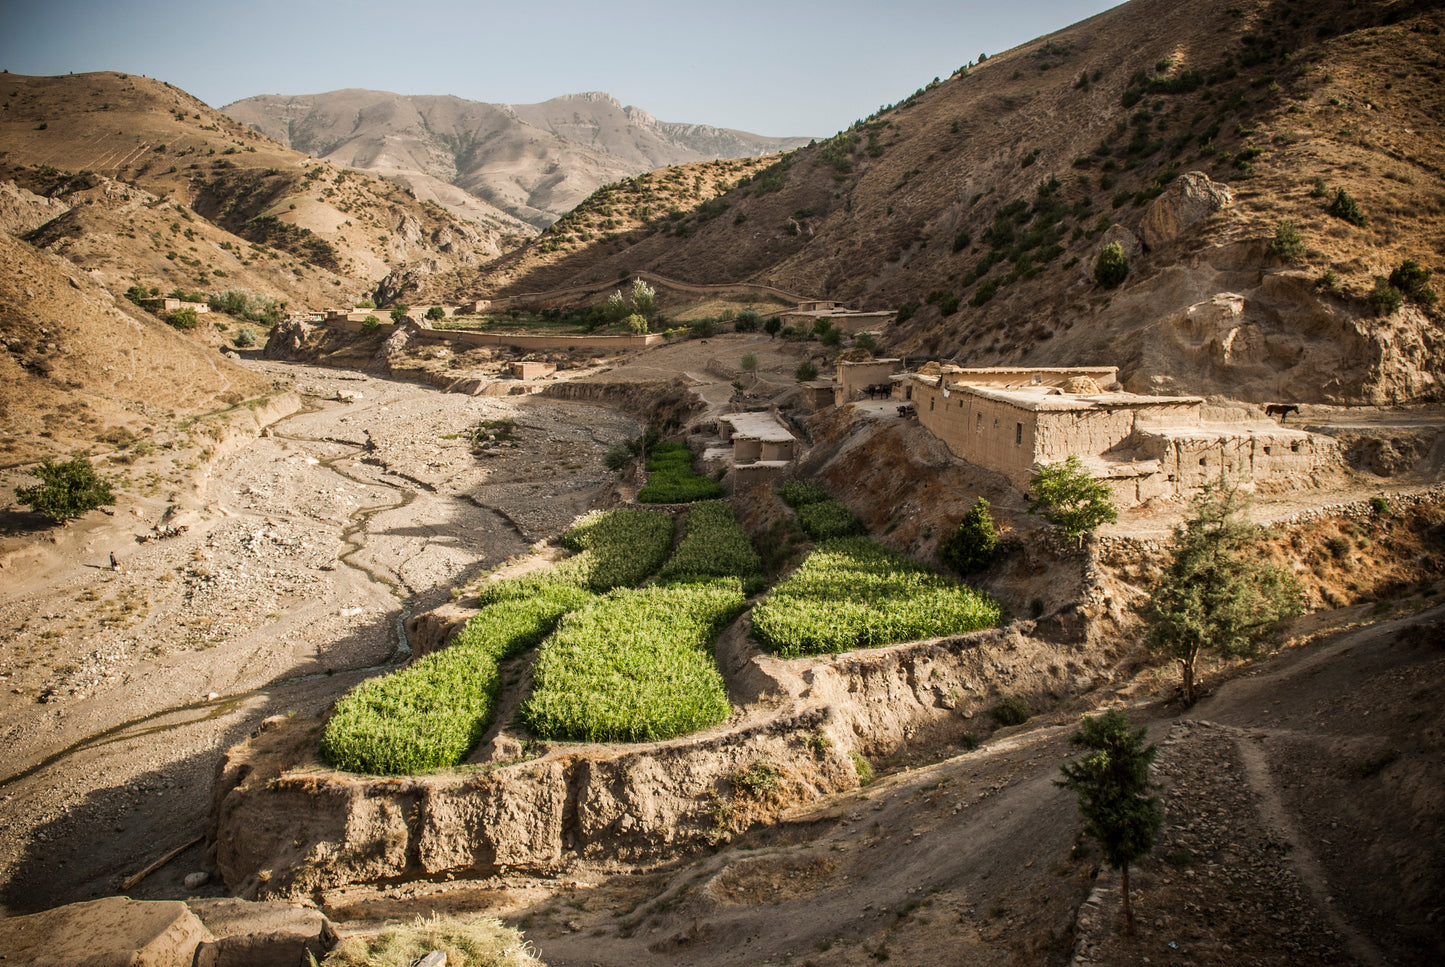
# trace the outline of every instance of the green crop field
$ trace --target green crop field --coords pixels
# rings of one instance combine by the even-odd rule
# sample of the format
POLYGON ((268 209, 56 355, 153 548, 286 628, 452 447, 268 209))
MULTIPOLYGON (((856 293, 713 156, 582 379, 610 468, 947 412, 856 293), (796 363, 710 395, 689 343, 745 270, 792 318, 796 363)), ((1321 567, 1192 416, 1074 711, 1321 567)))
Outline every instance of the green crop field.
POLYGON ((744 593, 736 579, 613 591, 588 608, 569 615, 541 649, 534 672, 534 691, 522 714, 532 732, 549 739, 608 742, 650 741, 678 736, 724 721, 732 711, 725 685, 713 659, 711 639, 745 608, 744 593))
POLYGON ((647 483, 638 494, 638 501, 645 503, 684 503, 720 497, 723 492, 721 485, 712 479, 697 475, 693 469, 695 456, 689 448, 680 443, 662 442, 653 448, 646 465, 649 476, 647 483))
POLYGON ((741 582, 746 593, 754 593, 763 586, 764 580, 760 558, 728 505, 719 501, 706 501, 695 504, 688 512, 684 537, 658 576, 659 583, 672 583, 720 577, 737 577, 741 582))
POLYGON ((831 653, 961 633, 997 624, 1003 618, 1001 606, 986 596, 863 538, 839 538, 822 543, 790 578, 775 588, 752 612, 753 633, 765 647, 783 657, 831 653))
POLYGON ((595 596, 579 588, 558 585, 524 599, 490 605, 474 616, 448 649, 424 657, 399 672, 365 681, 339 700, 322 736, 321 753, 335 768, 353 772, 392 775, 431 771, 461 764, 489 725, 500 686, 499 663, 539 643, 551 632, 563 615, 592 601, 595 596))
POLYGON ((478 596, 483 604, 524 598, 542 589, 559 584, 581 587, 598 592, 640 584, 663 564, 675 535, 675 520, 666 512, 622 509, 587 516, 571 528, 559 543, 575 553, 552 568, 524 578, 483 585, 478 596))

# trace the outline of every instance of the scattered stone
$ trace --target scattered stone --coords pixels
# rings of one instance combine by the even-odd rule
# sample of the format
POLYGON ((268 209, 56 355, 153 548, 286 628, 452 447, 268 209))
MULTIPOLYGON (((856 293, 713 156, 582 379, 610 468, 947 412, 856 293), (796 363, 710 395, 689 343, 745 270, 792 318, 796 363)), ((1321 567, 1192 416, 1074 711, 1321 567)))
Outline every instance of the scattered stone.
POLYGON ((197 889, 205 885, 209 882, 210 876, 208 872, 204 871, 197 871, 186 875, 183 882, 186 889, 191 890, 197 889))

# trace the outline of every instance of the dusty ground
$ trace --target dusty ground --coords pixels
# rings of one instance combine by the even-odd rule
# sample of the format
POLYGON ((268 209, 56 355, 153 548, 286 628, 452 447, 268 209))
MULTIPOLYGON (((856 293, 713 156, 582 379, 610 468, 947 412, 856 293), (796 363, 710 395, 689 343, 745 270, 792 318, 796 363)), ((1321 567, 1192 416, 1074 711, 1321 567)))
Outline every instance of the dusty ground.
MULTIPOLYGON (((531 398, 495 400, 442 394, 431 388, 285 365, 253 363, 270 377, 295 379, 312 404, 242 450, 206 465, 193 453, 166 453, 128 467, 131 482, 111 517, 97 513, 53 534, 29 513, 15 509, 3 515, 0 692, 0 881, 0 903, 17 912, 117 891, 120 881, 163 853, 201 835, 217 754, 270 714, 318 711, 363 675, 402 656, 401 619, 445 600, 455 582, 525 551, 587 508, 604 473, 599 457, 607 444, 638 431, 634 422, 609 410, 531 398), (516 442, 474 456, 466 435, 480 420, 514 419, 516 442), (135 539, 162 523, 189 528, 181 536, 140 544, 135 539), (340 390, 357 398, 352 404, 332 402, 340 390), (109 570, 108 553, 116 552, 123 570, 109 570)), ((131 893, 138 896, 169 895, 203 860, 197 847, 131 893)), ((28 479, 12 472, 3 483, 10 488, 28 479)))

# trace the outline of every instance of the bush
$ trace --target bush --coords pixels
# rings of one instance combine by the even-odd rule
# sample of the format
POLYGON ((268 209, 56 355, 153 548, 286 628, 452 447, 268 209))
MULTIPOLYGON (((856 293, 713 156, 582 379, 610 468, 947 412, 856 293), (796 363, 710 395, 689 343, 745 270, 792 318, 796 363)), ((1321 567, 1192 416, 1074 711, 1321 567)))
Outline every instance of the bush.
POLYGON ((788 480, 780 486, 777 492, 780 499, 790 507, 796 509, 806 505, 829 500, 829 494, 821 485, 809 480, 795 480, 788 480))
POLYGON ((56 523, 63 524, 101 506, 111 506, 115 502, 111 484, 97 474, 87 458, 83 456, 76 456, 62 463, 46 459, 30 472, 42 482, 37 486, 16 488, 15 500, 56 523))
POLYGON ((622 322, 623 327, 629 332, 636 335, 643 335, 648 333, 649 327, 647 319, 644 316, 634 313, 627 316, 622 322))
POLYGON ((377 330, 381 326, 381 321, 375 314, 366 316, 361 325, 361 332, 368 334, 377 330))
POLYGON ((1097 260, 1094 272, 1095 281, 1105 288, 1111 289, 1117 287, 1127 278, 1129 266, 1120 243, 1112 242, 1105 246, 1097 260))
POLYGON ((799 364, 795 370, 795 376, 798 382, 803 382, 810 381, 816 379, 818 375, 818 367, 810 360, 805 360, 799 364))
POLYGON ((283 305, 275 299, 242 290, 227 290, 222 292, 213 293, 205 299, 210 308, 215 311, 271 326, 281 323, 283 316, 283 305))
POLYGON ((782 328, 781 320, 775 316, 767 319, 763 326, 765 332, 771 336, 776 336, 782 328))
POLYGON ((370 967, 377 964, 410 964, 418 962, 430 952, 439 951, 445 954, 447 964, 481 967, 541 967, 541 962, 527 952, 528 944, 524 942, 520 933, 489 917, 463 921, 449 915, 433 914, 430 919, 417 918, 412 924, 392 927, 377 935, 354 935, 343 938, 322 962, 322 967, 370 967))
POLYGON ((1069 456, 1066 461, 1038 466, 1030 492, 1029 514, 1041 513, 1049 521, 1062 529, 1066 537, 1082 542, 1083 536, 1102 524, 1117 521, 1117 512, 1109 486, 1091 476, 1077 456, 1069 456))
POLYGON ((390 317, 393 323, 398 324, 404 323, 408 317, 408 306, 399 302, 390 310, 390 317))
POLYGON ((171 326, 179 330, 195 330, 199 324, 198 314, 194 308, 187 307, 172 311, 165 317, 165 321, 171 326))
POLYGON ((1391 509, 1387 500, 1382 496, 1375 496, 1370 499, 1370 505, 1373 513, 1383 516, 1387 516, 1391 514, 1391 509))
POLYGON ((993 716, 1000 726, 1008 727, 1022 724, 1032 716, 1028 706, 1015 696, 1005 696, 992 711, 993 716))
POLYGON ((1432 275, 1432 270, 1423 267, 1413 260, 1407 259, 1391 273, 1388 280, 1391 285, 1423 305, 1434 305, 1438 300, 1438 296, 1428 283, 1432 275))
POLYGON ((989 504, 984 498, 980 497, 951 534, 940 544, 939 554, 942 561, 960 575, 967 575, 987 570, 996 558, 999 551, 999 543, 993 520, 989 512, 989 504))
POLYGON ((367 299, 363 299, 356 303, 355 308, 360 309, 372 309, 376 307, 374 301, 367 299))
POLYGON ((756 370, 758 365, 756 355, 752 353, 747 353, 742 356, 740 360, 740 365, 743 370, 747 372, 752 372, 756 370))
POLYGON ((847 506, 837 501, 829 499, 820 502, 810 503, 798 508, 796 512, 799 523, 813 540, 822 541, 834 538, 861 535, 866 532, 864 525, 847 506))
POLYGON ((1303 236, 1293 221, 1287 219, 1279 221, 1274 237, 1269 244, 1270 251, 1284 262, 1291 263, 1299 262, 1304 256, 1305 250, 1303 236))
POLYGON ((1383 276, 1376 276, 1373 288, 1367 297, 1370 304, 1377 316, 1386 317, 1399 310, 1403 302, 1403 294, 1396 288, 1383 276))
POLYGON ((442 306, 436 305, 432 305, 427 311, 425 315, 426 319, 432 321, 438 321, 443 319, 447 316, 445 310, 442 306))
POLYGON ((766 648, 785 658, 832 653, 967 632, 995 624, 1002 619, 1002 609, 988 597, 863 538, 843 538, 825 542, 814 550, 790 578, 775 588, 753 611, 753 633, 766 648))
POLYGON ((1334 198, 1327 209, 1328 214, 1360 227, 1366 226, 1368 220, 1354 199, 1348 194, 1344 188, 1337 188, 1334 198))
POLYGON ((1332 270, 1326 270, 1315 282, 1316 288, 1332 296, 1339 297, 1343 295, 1343 290, 1338 275, 1332 270))
POLYGON ((738 313, 734 323, 735 332, 756 332, 762 325, 762 317, 754 310, 748 309, 738 313))
POLYGON ((849 756, 855 770, 860 786, 868 786, 874 781, 874 773, 871 765, 866 758, 856 751, 850 749, 849 756))
POLYGON ((257 336, 254 330, 248 327, 243 327, 237 331, 232 342, 239 348, 248 348, 254 346, 257 341, 257 336))
POLYGON ((871 352, 877 348, 877 340, 871 333, 865 332, 860 332, 854 337, 853 346, 871 352))

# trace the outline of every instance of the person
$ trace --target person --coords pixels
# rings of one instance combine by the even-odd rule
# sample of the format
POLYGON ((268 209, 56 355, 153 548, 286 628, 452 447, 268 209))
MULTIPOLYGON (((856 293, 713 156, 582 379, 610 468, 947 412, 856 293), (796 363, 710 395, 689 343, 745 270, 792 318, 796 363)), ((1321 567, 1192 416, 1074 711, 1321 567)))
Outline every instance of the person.
POLYGON ((109 554, 110 565, 111 569, 116 572, 120 572, 122 570, 114 551, 109 554))

